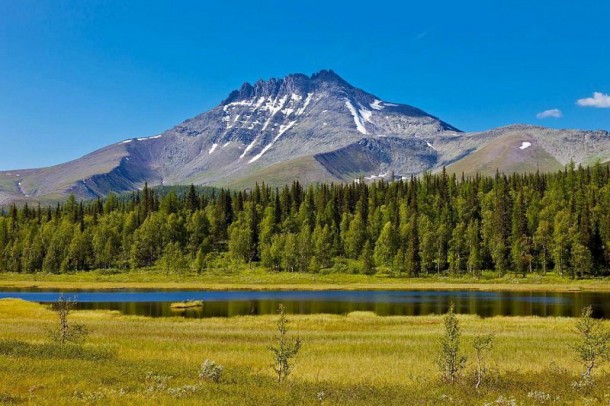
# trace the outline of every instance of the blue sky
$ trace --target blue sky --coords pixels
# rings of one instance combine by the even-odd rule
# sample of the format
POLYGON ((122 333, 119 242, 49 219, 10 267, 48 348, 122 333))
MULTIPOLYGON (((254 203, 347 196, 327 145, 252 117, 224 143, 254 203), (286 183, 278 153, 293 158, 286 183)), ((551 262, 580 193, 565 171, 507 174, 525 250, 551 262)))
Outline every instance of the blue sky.
POLYGON ((476 131, 514 123, 527 123, 559 128, 610 129, 610 97, 610 34, 609 29, 610 1, 590 1, 584 6, 572 1, 450 1, 342 2, 318 1, 296 2, 274 1, 183 1, 19 0, 0 3, 0 169, 36 167, 60 163, 122 139, 154 135, 217 104, 232 90, 244 83, 299 72, 308 74, 330 67, 350 83, 386 100, 414 105, 466 131, 476 131), (548 110, 547 119, 536 116, 548 110))

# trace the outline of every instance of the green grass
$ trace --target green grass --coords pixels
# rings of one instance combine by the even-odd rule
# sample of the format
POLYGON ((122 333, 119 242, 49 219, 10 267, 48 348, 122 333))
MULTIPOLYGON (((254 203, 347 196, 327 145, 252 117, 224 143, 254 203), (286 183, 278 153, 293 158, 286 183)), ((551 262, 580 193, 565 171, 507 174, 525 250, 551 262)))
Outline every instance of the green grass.
POLYGON ((265 182, 266 185, 273 187, 282 187, 285 185, 290 185, 294 180, 298 180, 302 184, 306 184, 326 182, 341 182, 330 173, 312 156, 305 156, 285 162, 283 162, 259 169, 235 180, 229 182, 228 186, 234 189, 252 188, 257 183, 265 182))
POLYGON ((466 372, 457 385, 442 383, 434 364, 442 328, 442 316, 399 317, 379 317, 367 312, 351 313, 345 316, 333 315, 289 316, 290 335, 300 337, 304 344, 297 358, 296 368, 286 384, 278 385, 274 380, 269 349, 278 316, 255 316, 202 319, 162 318, 154 319, 123 315, 109 311, 80 311, 72 314, 73 320, 86 326, 91 332, 85 348, 90 351, 112 348, 111 356, 96 359, 86 356, 50 356, 29 349, 48 346, 45 331, 55 320, 55 315, 45 306, 18 300, 0 300, 0 349, 16 345, 21 349, 10 352, 0 351, 0 403, 71 404, 81 402, 92 404, 317 404, 336 405, 371 404, 482 404, 513 399, 520 404, 544 404, 546 397, 567 404, 607 404, 610 397, 610 370, 606 367, 596 371, 597 385, 587 392, 573 388, 572 383, 578 380, 581 369, 569 347, 577 338, 574 332, 574 319, 560 318, 498 317, 483 319, 473 316, 458 316, 463 332, 462 347, 469 359, 466 372), (490 375, 478 393, 473 388, 474 355, 471 345, 474 336, 480 333, 495 333, 495 346, 489 357, 490 375), (198 380, 198 368, 205 359, 211 359, 226 367, 221 382, 217 384, 198 380))
POLYGON ((13 193, 18 193, 18 190, 16 186, 17 179, 16 177, 12 177, 12 178, 7 175, 3 174, 0 173, 0 190, 1 190, 13 193))
POLYGON ((112 348, 102 348, 87 346, 69 344, 63 346, 53 342, 45 343, 36 343, 13 340, 0 341, 0 355, 4 356, 15 357, 45 359, 70 359, 93 360, 101 360, 113 358, 115 354, 112 348))
POLYGON ((141 269, 129 271, 107 270, 100 270, 67 274, 46 274, 40 273, 30 274, 0 273, 0 287, 87 289, 132 288, 150 288, 169 289, 188 288, 224 290, 231 289, 258 290, 280 289, 313 290, 344 289, 352 290, 387 289, 455 289, 553 291, 594 290, 603 291, 610 290, 610 278, 598 278, 575 280, 550 274, 543 276, 532 273, 525 278, 511 274, 499 278, 494 272, 484 272, 480 278, 468 277, 452 277, 432 275, 418 278, 394 277, 382 273, 370 276, 359 274, 331 273, 323 274, 280 272, 270 272, 260 268, 249 269, 246 265, 242 267, 210 270, 198 275, 193 273, 166 273, 157 269, 141 269))

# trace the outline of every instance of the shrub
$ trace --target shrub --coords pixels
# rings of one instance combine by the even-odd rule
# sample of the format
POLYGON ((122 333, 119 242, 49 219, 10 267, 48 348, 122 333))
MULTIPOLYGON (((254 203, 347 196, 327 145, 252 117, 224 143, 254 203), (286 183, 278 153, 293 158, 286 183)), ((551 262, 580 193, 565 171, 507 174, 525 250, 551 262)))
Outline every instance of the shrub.
POLYGON ((590 305, 582 309, 581 316, 576 324, 576 329, 580 337, 580 341, 572 347, 577 354, 577 358, 583 365, 585 369, 582 376, 584 382, 589 382, 591 379, 591 374, 594 368, 610 358, 610 333, 603 325, 601 320, 597 320, 592 317, 592 309, 590 305))
POLYGON ((293 367, 291 360, 296 357, 301 347, 302 342, 298 337, 293 341, 288 340, 288 322, 285 315, 284 305, 280 304, 278 310, 280 316, 277 325, 278 332, 274 340, 278 344, 275 346, 270 346, 269 349, 272 352, 274 361, 273 368, 277 376, 278 383, 282 383, 288 376, 291 372, 293 367))
POLYGON ((69 343, 80 343, 85 340, 86 336, 88 335, 88 331, 85 326, 78 324, 71 323, 69 320, 69 316, 76 304, 76 301, 67 298, 62 295, 60 295, 57 301, 53 304, 52 308, 58 316, 58 324, 49 331, 49 335, 52 340, 62 345, 69 343))
POLYGON ((477 359, 477 367, 476 376, 477 378, 475 386, 477 390, 482 382, 484 374, 486 374, 487 370, 484 365, 484 358, 485 352, 490 351, 493 347, 493 341, 494 337, 492 333, 487 335, 482 335, 476 336, 473 342, 473 346, 475 350, 477 359))
POLYGON ((153 371, 146 372, 145 381, 147 386, 146 393, 152 393, 161 391, 165 391, 167 388, 167 384, 174 376, 160 374, 153 371))
POLYGON ((211 381, 215 383, 220 383, 222 373, 224 369, 223 366, 219 365, 214 361, 206 359, 200 368, 199 374, 199 378, 203 380, 211 381))
POLYGON ((191 395, 199 391, 200 387, 201 386, 193 385, 182 385, 184 386, 176 387, 171 387, 167 389, 167 391, 168 395, 179 398, 191 395))
POLYGON ((451 303, 448 311, 444 318, 444 325, 445 329, 444 334, 441 338, 440 343, 440 353, 437 358, 436 363, 440 370, 444 380, 453 384, 458 378, 460 373, 464 367, 466 362, 466 357, 460 354, 459 347, 459 343, 461 332, 457 318, 454 312, 454 304, 451 303))

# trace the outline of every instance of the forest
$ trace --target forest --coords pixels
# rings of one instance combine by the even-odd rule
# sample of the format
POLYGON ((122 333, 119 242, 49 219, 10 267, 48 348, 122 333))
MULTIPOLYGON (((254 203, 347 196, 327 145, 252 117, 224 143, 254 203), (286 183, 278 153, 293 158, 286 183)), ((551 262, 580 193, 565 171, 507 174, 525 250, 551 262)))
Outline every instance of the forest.
POLYGON ((10 206, 0 210, 0 272, 33 273, 64 273, 97 269, 119 270, 155 268, 174 273, 202 273, 209 269, 229 269, 235 266, 259 266, 274 272, 349 273, 383 273, 398 277, 415 277, 433 274, 477 277, 483 271, 494 271, 499 275, 555 272, 559 275, 580 278, 610 275, 610 167, 597 164, 587 168, 568 165, 562 172, 465 177, 443 172, 390 182, 302 185, 296 182, 282 188, 272 188, 263 184, 244 191, 204 188, 192 186, 166 191, 146 186, 141 191, 80 202, 72 196, 64 203, 46 207, 10 206))

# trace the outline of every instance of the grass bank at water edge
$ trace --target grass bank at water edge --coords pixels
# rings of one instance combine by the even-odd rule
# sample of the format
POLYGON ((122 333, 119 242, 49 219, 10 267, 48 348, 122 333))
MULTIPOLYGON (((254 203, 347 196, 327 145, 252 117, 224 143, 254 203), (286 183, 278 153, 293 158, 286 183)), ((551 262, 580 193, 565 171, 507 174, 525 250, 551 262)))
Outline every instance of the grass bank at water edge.
POLYGON ((487 290, 560 291, 588 290, 595 291, 610 291, 610 279, 606 278, 574 280, 550 274, 544 275, 529 275, 525 278, 511 274, 499 278, 495 273, 485 273, 479 278, 438 276, 434 275, 415 278, 397 277, 381 274, 369 276, 358 274, 322 274, 279 272, 270 272, 259 268, 251 269, 244 268, 236 270, 216 270, 200 274, 190 273, 168 273, 153 269, 142 269, 130 271, 99 270, 66 274, 30 274, 0 273, 0 288, 96 289, 119 289, 123 288, 162 289, 201 289, 224 290, 234 289, 257 290, 275 290, 279 289, 312 290, 344 289, 348 290, 389 289, 450 289, 455 290, 466 289, 487 290))
POLYGON ((80 311, 72 313, 71 320, 85 326, 91 333, 81 348, 59 351, 48 342, 47 330, 56 320, 56 316, 47 306, 16 300, 0 300, 0 403, 65 404, 249 404, 256 405, 279 404, 343 405, 366 404, 460 404, 464 405, 503 404, 607 404, 610 400, 610 369, 606 367, 595 370, 595 385, 584 389, 576 385, 583 370, 570 346, 579 340, 574 331, 575 320, 567 318, 497 317, 482 319, 475 316, 457 316, 463 333, 460 345, 468 359, 465 371, 458 383, 451 385, 442 381, 435 364, 444 323, 441 316, 385 317, 359 312, 346 315, 317 315, 289 316, 289 337, 301 337, 303 345, 297 357, 296 367, 286 383, 278 385, 273 375, 271 354, 268 348, 275 333, 277 316, 254 316, 210 319, 150 318, 123 315, 109 311, 80 311), (478 391, 474 389, 475 354, 472 345, 474 336, 493 332, 495 344, 487 359, 488 375, 478 391), (203 381, 198 376, 200 366, 208 358, 225 367, 219 383, 203 381))

